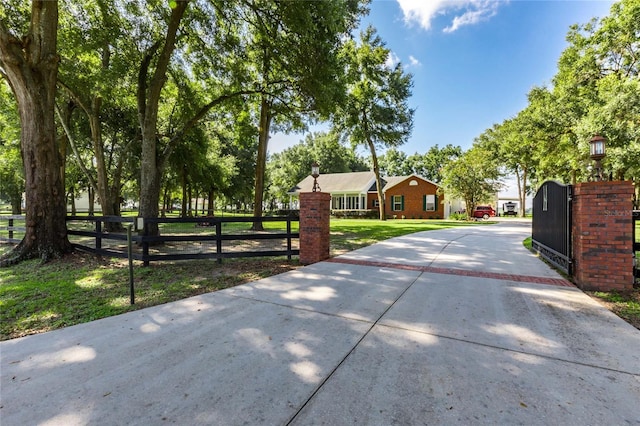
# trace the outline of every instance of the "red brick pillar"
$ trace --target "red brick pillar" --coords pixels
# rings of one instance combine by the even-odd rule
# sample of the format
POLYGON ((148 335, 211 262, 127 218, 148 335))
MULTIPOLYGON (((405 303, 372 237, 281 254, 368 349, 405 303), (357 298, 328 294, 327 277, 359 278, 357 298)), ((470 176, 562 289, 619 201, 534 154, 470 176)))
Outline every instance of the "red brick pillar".
POLYGON ((576 285, 583 290, 610 291, 614 290, 622 292, 633 290, 633 271, 632 210, 633 184, 629 181, 580 183, 574 186, 572 222, 573 248, 573 274, 576 285))
POLYGON ((330 227, 330 206, 331 196, 329 193, 317 192, 311 192, 307 193, 300 193, 300 263, 305 264, 309 264, 328 259, 329 255, 330 227))

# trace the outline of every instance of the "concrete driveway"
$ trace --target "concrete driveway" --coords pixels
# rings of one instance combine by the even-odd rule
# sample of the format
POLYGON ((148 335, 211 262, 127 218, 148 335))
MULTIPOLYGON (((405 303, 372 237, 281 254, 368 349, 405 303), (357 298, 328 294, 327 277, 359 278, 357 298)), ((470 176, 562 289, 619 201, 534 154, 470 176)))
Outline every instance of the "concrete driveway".
POLYGON ((510 221, 491 226, 458 228, 414 234, 390 240, 323 262, 242 286, 39 335, 1 342, 0 423, 6 425, 156 424, 209 425, 495 424, 640 424, 640 332, 615 316, 563 279, 524 248, 521 241, 530 233, 530 224, 510 221))

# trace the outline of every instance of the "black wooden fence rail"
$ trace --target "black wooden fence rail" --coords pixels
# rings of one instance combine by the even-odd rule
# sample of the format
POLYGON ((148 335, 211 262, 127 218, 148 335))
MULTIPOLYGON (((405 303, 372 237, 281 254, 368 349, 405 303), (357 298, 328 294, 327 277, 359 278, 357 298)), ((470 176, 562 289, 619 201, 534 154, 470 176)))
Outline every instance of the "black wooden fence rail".
POLYGON ((142 261, 146 266, 152 261, 164 261, 194 259, 215 259, 219 262, 226 258, 285 256, 290 260, 294 255, 299 255, 299 249, 293 246, 299 247, 299 232, 293 232, 293 223, 300 220, 295 217, 206 217, 184 218, 146 218, 140 224, 140 218, 109 216, 68 216, 67 220, 68 224, 68 233, 75 248, 100 255, 116 257, 127 257, 127 234, 123 232, 106 232, 104 224, 111 223, 134 227, 141 224, 141 229, 131 237, 136 249, 132 252, 132 259, 142 261), (249 231, 254 222, 265 224, 272 222, 284 223, 285 229, 276 229, 261 231, 249 231), (151 236, 148 231, 151 225, 158 225, 161 230, 160 235, 151 236), (84 229, 78 229, 73 224, 84 224, 84 229), (171 229, 171 225, 178 225, 182 230, 171 229), (193 226, 185 233, 185 226, 193 226), (86 238, 78 240, 73 236, 86 238), (237 242, 249 243, 244 245, 237 242))
POLYGON ((13 244, 17 244, 21 241, 24 234, 25 230, 24 226, 18 226, 18 222, 24 224, 24 216, 20 215, 0 215, 0 242, 4 242, 13 244), (3 221, 7 221, 7 225, 1 225, 3 221))

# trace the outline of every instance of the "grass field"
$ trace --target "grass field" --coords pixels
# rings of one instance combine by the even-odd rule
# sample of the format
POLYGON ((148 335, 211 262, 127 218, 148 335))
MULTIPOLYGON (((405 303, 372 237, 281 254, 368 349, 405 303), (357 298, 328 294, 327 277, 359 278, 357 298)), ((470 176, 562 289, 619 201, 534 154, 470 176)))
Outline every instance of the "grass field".
MULTIPOLYGON (((225 260, 221 265, 211 260, 152 263, 150 267, 143 267, 137 261, 134 273, 136 304, 131 307, 129 297, 129 279, 127 262, 121 259, 96 258, 88 254, 76 253, 61 260, 42 265, 37 260, 29 261, 7 268, 0 268, 0 339, 4 340, 30 334, 51 330, 168 302, 253 281, 299 267, 299 263, 282 258, 225 260)), ((341 253, 392 237, 420 231, 438 229, 455 226, 475 226, 462 222, 415 220, 390 221, 382 222, 375 220, 331 220, 331 239, 332 255, 341 253)), ((190 232, 196 229, 193 224, 189 224, 178 232, 190 232)), ((9 249, 7 245, 0 245, 0 251, 9 249)), ((247 228, 251 224, 237 224, 247 228)))

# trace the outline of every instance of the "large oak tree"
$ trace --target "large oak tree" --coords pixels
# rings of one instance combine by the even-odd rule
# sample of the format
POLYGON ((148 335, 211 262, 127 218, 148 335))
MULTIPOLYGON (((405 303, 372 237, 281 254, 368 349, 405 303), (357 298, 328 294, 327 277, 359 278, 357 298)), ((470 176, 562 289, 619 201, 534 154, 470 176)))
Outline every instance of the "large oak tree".
POLYGON ((18 5, 3 6, 0 15, 0 66, 3 77, 8 81, 17 102, 21 126, 21 151, 25 172, 26 211, 25 235, 20 245, 3 257, 2 265, 28 258, 40 257, 44 262, 73 250, 67 236, 65 218, 66 214, 64 180, 61 170, 62 160, 57 146, 54 110, 59 57, 57 47, 58 2, 54 0, 32 0, 29 25, 9 27, 20 19, 11 20, 9 14, 16 10, 6 11, 5 7, 13 8, 18 5))

